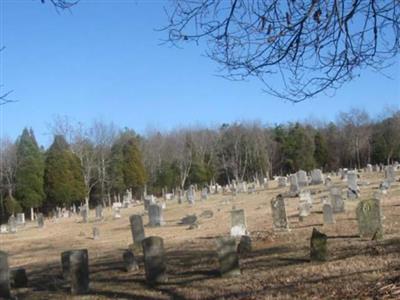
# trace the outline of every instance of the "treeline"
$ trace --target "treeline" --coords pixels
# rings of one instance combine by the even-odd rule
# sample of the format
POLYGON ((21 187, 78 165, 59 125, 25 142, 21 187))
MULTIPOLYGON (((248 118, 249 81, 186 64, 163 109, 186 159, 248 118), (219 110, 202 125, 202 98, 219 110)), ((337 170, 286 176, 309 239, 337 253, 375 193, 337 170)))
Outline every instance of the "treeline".
POLYGON ((55 140, 47 150, 38 146, 32 129, 24 129, 20 137, 15 141, 7 139, 2 140, 0 217, 6 218, 10 214, 22 211, 29 212, 34 209, 48 213, 57 206, 68 206, 81 203, 110 205, 114 201, 120 201, 128 188, 138 198, 143 194, 145 187, 148 193, 160 194, 163 188, 170 191, 175 188, 185 189, 191 184, 206 185, 212 183, 227 184, 233 179, 250 181, 254 179, 288 174, 301 169, 308 171, 318 167, 326 171, 336 170, 341 167, 360 168, 369 163, 390 163, 400 159, 400 110, 393 110, 374 120, 363 110, 354 109, 338 115, 337 122, 326 123, 306 122, 269 126, 254 122, 224 124, 217 128, 197 127, 182 128, 167 132, 152 131, 141 136, 129 129, 120 130, 112 124, 97 121, 87 127, 80 124, 72 124, 68 119, 59 118, 50 126, 55 140))

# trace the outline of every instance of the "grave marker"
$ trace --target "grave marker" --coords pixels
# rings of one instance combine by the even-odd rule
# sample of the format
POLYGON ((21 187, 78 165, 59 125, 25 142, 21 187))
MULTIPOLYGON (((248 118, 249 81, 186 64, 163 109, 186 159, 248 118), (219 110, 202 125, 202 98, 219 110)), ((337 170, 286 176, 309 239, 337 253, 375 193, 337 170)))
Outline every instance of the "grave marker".
POLYGON ((144 255, 144 260, 146 281, 151 284, 163 283, 167 281, 168 279, 166 272, 166 266, 163 241, 162 237, 156 237, 154 236, 152 237, 145 238, 142 242, 143 251, 144 255))
POLYGON ((216 240, 217 246, 217 251, 219 263, 220 276, 225 277, 240 276, 241 273, 239 265, 239 258, 237 252, 236 246, 236 242, 235 238, 231 237, 221 237, 216 240))

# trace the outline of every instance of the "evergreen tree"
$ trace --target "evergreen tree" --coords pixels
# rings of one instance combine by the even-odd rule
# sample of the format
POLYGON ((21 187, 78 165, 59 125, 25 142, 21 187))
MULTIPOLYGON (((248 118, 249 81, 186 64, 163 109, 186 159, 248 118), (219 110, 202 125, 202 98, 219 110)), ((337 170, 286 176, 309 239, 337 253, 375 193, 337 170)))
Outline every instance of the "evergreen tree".
POLYGON ((17 142, 17 163, 18 161, 16 172, 16 188, 15 192, 16 198, 21 206, 25 209, 34 208, 41 206, 45 196, 43 188, 44 162, 42 154, 38 146, 34 136, 33 131, 25 128, 17 142))
POLYGON ((325 168, 328 162, 328 149, 326 139, 320 132, 317 132, 314 138, 315 148, 314 154, 314 158, 318 167, 325 168))
POLYGON ((83 176, 79 160, 70 150, 68 145, 63 136, 56 135, 53 143, 48 150, 46 156, 44 181, 48 207, 51 208, 57 206, 68 206, 75 202, 83 201, 85 197, 85 188, 83 176))
POLYGON ((123 144, 121 138, 115 142, 111 148, 110 163, 108 168, 108 172, 110 180, 110 188, 111 192, 117 195, 121 195, 125 192, 126 188, 124 180, 124 174, 123 167, 124 163, 123 148, 123 144))
POLYGON ((136 190, 144 186, 146 179, 146 172, 143 164, 142 157, 141 153, 137 144, 137 139, 134 137, 129 137, 125 142, 123 148, 123 152, 124 162, 123 166, 124 180, 125 186, 134 190, 136 190))

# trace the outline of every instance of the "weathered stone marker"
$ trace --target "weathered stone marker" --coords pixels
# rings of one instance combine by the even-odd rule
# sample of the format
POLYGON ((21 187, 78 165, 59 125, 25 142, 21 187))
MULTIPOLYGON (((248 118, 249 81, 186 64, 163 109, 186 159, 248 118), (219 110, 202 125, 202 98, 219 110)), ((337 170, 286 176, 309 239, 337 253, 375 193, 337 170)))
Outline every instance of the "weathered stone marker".
POLYGON ((116 207, 114 208, 113 209, 113 218, 116 219, 120 219, 121 217, 120 208, 116 207))
POLYGON ((133 242, 136 244, 141 245, 142 242, 145 237, 145 234, 143 224, 142 216, 140 215, 131 215, 129 219, 130 221, 131 230, 133 242))
POLYGON ((201 194, 201 199, 204 200, 208 200, 208 190, 207 188, 203 188, 201 194))
POLYGON ((9 232, 12 233, 16 233, 17 231, 17 227, 16 218, 12 214, 9 218, 8 222, 9 228, 9 232))
POLYGON ((11 286, 15 288, 21 288, 26 287, 28 283, 28 279, 26 274, 26 270, 23 268, 15 268, 17 269, 12 269, 10 272, 10 276, 11 286))
POLYGON ((74 250, 70 251, 69 260, 70 266, 71 294, 87 294, 89 291, 89 271, 88 256, 88 252, 85 248, 80 250, 74 250))
POLYGON ((149 284, 154 284, 166 282, 168 279, 166 271, 165 253, 164 253, 163 238, 154 236, 152 237, 145 238, 142 242, 143 251, 144 255, 144 260, 146 280, 149 284))
POLYGON ((16 221, 17 225, 23 225, 21 226, 25 225, 25 214, 23 213, 17 213, 16 216, 16 221))
POLYGON ((138 270, 139 267, 137 262, 134 256, 134 253, 130 250, 126 250, 123 254, 123 258, 124 268, 126 272, 130 272, 133 271, 138 270))
POLYGON ((286 187, 287 185, 287 177, 279 177, 278 180, 278 187, 286 187))
POLYGON ((238 254, 247 254, 251 252, 252 250, 252 242, 250 236, 246 235, 242 235, 239 243, 237 249, 238 254))
POLYGON ((308 186, 308 180, 307 173, 304 171, 303 170, 299 170, 296 174, 297 176, 298 184, 300 188, 308 186))
POLYGON ((239 263, 239 258, 237 252, 236 246, 236 242, 235 238, 231 237, 220 237, 216 240, 217 246, 217 251, 219 263, 219 267, 220 275, 223 277, 240 276, 241 274, 239 263))
POLYGON ((388 183, 392 183, 396 181, 395 171, 395 167, 392 165, 390 165, 385 168, 385 175, 386 179, 390 182, 388 183))
POLYGON ((335 222, 333 213, 333 209, 331 204, 325 203, 323 206, 323 218, 324 224, 334 224, 335 222))
POLYGON ((313 230, 310 243, 310 257, 311 261, 326 261, 328 257, 327 244, 327 236, 324 234, 320 232, 315 228, 313 228, 313 230))
POLYGON ((188 204, 194 205, 195 203, 195 195, 194 186, 192 185, 190 185, 188 190, 187 193, 187 201, 190 203, 188 204))
POLYGON ((70 279, 70 261, 69 259, 71 251, 66 251, 61 253, 61 257, 62 275, 63 279, 69 281, 70 279))
POLYGON ((298 179, 296 175, 297 174, 293 174, 289 176, 290 188, 289 192, 292 197, 297 196, 300 191, 300 188, 298 183, 298 179))
POLYGON ((98 240, 100 237, 100 231, 98 227, 93 227, 93 238, 94 240, 98 240))
POLYGON ((347 195, 349 199, 355 199, 359 197, 359 189, 357 183, 357 174, 355 171, 351 171, 347 173, 348 188, 347 195))
POLYGON ((311 184, 316 185, 325 183, 324 182, 324 177, 321 170, 319 169, 315 169, 311 171, 311 184))
POLYGON ((271 200, 271 205, 273 221, 273 226, 275 230, 283 230, 285 231, 289 229, 288 221, 286 213, 285 204, 284 199, 282 195, 278 195, 276 198, 271 200))
POLYGON ((103 219, 103 208, 101 204, 100 204, 96 206, 95 210, 96 220, 98 221, 103 219))
POLYGON ((231 230, 230 232, 231 236, 236 237, 244 235, 246 235, 247 230, 246 229, 246 222, 245 213, 243 209, 240 209, 236 210, 232 210, 231 213, 231 230))
POLYGON ((330 196, 333 212, 334 213, 341 213, 345 211, 345 203, 342 196, 342 192, 341 188, 332 187, 330 190, 330 196))
POLYGON ((6 299, 10 298, 11 295, 10 290, 10 276, 8 260, 8 255, 6 252, 0 251, 0 298, 3 298, 2 297, 6 299))
POLYGON ((39 228, 43 228, 44 226, 44 217, 42 213, 38 213, 37 216, 37 224, 39 228))
POLYGON ((153 204, 149 206, 148 214, 149 218, 149 226, 151 227, 155 227, 162 226, 164 223, 163 219, 162 208, 160 205, 156 204, 153 204))
POLYGON ((82 217, 84 223, 88 223, 88 218, 89 212, 87 207, 85 206, 84 205, 81 209, 81 213, 82 217))
POLYGON ((359 229, 360 237, 365 238, 379 239, 383 238, 382 218, 381 214, 380 201, 377 199, 371 199, 367 200, 360 201, 356 209, 356 213, 359 229))

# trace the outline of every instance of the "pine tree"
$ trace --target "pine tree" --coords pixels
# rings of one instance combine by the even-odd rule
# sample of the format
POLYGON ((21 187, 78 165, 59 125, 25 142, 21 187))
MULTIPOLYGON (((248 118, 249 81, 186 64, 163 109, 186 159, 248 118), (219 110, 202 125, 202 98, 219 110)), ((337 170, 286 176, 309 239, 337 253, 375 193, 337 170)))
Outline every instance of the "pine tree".
POLYGON ((123 166, 124 180, 125 186, 134 190, 141 188, 145 184, 146 180, 146 172, 143 164, 142 157, 141 153, 137 144, 137 139, 134 137, 129 137, 125 142, 123 148, 123 152, 124 162, 123 166))
POLYGON ((85 197, 85 188, 83 176, 79 160, 71 151, 63 136, 56 135, 53 143, 48 150, 46 156, 44 181, 48 207, 51 208, 57 206, 67 206, 79 201, 83 201, 85 197))
POLYGON ((35 139, 33 131, 25 128, 17 142, 17 163, 18 161, 16 172, 16 188, 15 192, 16 198, 19 203, 24 209, 40 207, 45 197, 43 186, 44 162, 42 154, 35 139))
POLYGON ((316 162, 319 167, 325 168, 328 162, 328 149, 326 140, 323 135, 319 132, 317 132, 314 138, 315 148, 314 154, 314 158, 316 162))
POLYGON ((110 164, 108 169, 108 173, 111 181, 110 184, 110 191, 116 195, 122 195, 126 189, 124 178, 123 163, 124 165, 123 149, 123 145, 120 139, 115 142, 111 148, 110 160, 110 164))

